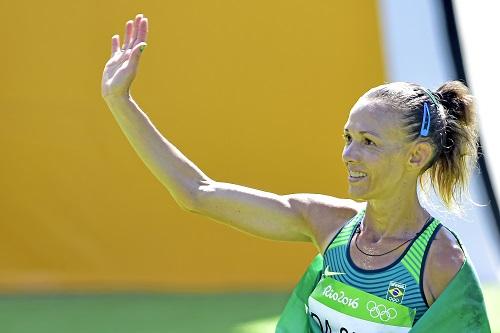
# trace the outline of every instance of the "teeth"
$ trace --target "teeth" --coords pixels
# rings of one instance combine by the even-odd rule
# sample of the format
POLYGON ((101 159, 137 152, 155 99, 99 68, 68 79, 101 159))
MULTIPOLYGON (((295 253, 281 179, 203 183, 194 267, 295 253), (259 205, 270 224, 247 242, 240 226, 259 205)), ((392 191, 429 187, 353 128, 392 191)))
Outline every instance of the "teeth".
POLYGON ((361 178, 366 176, 368 174, 361 172, 349 171, 349 175, 354 178, 361 178))

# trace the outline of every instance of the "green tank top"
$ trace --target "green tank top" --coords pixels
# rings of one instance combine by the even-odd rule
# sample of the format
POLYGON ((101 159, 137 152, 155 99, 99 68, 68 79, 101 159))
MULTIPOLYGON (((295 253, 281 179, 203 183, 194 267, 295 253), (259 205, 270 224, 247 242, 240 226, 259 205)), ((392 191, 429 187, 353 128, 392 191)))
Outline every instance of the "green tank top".
POLYGON ((374 295, 416 310, 415 322, 422 316, 429 307, 423 291, 423 270, 427 254, 433 239, 442 225, 437 219, 431 218, 417 235, 398 259, 388 266, 374 270, 366 270, 357 266, 350 257, 349 245, 357 228, 363 219, 365 213, 363 209, 343 227, 332 240, 325 251, 323 271, 341 272, 346 273, 331 276, 336 280, 374 295))

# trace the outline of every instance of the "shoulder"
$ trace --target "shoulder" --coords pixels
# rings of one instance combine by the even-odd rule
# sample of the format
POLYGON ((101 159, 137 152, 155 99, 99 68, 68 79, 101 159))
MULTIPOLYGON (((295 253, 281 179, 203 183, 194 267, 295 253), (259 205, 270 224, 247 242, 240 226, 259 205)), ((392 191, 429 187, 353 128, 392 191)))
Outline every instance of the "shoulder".
POLYGON ((321 194, 302 193, 287 195, 290 205, 294 205, 299 206, 307 223, 311 233, 314 238, 314 243, 319 252, 323 252, 329 241, 344 224, 366 206, 366 203, 361 203, 350 199, 340 198, 321 194))
POLYGON ((424 276, 424 290, 429 307, 435 301, 462 267, 465 261, 465 255, 457 239, 452 232, 443 226, 437 233, 435 238, 431 243, 425 265, 424 276))

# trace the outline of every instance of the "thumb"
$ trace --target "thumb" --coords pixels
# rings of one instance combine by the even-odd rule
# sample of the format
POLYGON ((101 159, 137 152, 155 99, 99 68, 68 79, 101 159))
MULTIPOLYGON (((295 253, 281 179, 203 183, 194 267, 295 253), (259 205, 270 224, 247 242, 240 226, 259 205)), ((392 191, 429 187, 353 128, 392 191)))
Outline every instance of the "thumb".
POLYGON ((131 57, 130 58, 134 60, 132 61, 138 61, 138 60, 144 49, 147 45, 147 43, 142 42, 140 43, 134 47, 131 53, 131 57))

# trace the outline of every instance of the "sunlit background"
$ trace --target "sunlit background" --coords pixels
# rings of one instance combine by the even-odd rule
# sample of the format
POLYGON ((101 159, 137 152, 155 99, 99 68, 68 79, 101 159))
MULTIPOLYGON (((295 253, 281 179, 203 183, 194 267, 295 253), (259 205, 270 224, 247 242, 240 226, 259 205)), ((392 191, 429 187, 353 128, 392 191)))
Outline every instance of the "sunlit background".
POLYGON ((111 36, 124 33, 125 22, 141 12, 149 18, 150 35, 131 94, 160 131, 211 178, 282 194, 305 192, 346 197, 346 174, 341 162, 342 128, 351 107, 366 90, 388 81, 413 81, 434 90, 447 80, 464 79, 477 97, 484 157, 472 179, 471 194, 478 206, 464 200, 465 217, 448 214, 434 197, 427 204, 432 213, 460 235, 482 281, 493 331, 500 333, 500 217, 498 208, 500 155, 496 154, 494 134, 500 119, 495 100, 500 56, 498 38, 500 5, 485 1, 408 1, 388 0, 355 2, 331 0, 269 1, 192 0, 186 1, 1 1, 0 10, 4 14, 3 67, 0 83, 0 138, 2 143, 0 209, 0 332, 14 333, 111 332, 219 332, 241 333, 272 332, 291 290, 316 252, 312 244, 268 241, 235 230, 180 209, 160 182, 156 180, 133 150, 100 96, 101 73, 110 53, 111 36))

